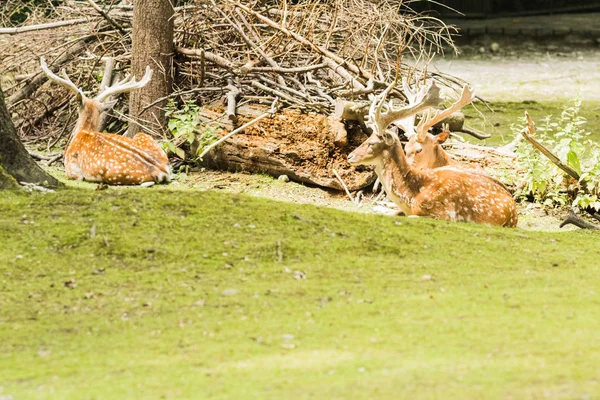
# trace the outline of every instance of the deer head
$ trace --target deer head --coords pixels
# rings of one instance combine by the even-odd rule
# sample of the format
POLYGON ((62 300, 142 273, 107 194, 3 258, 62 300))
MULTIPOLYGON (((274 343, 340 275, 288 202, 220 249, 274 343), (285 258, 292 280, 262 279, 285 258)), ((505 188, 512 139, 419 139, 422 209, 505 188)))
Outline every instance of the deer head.
POLYGON ((453 161, 440 145, 446 141, 450 135, 447 125, 440 134, 434 136, 428 132, 431 127, 442 121, 471 102, 475 95, 466 84, 463 88, 460 98, 448 108, 441 111, 436 111, 432 114, 428 110, 417 126, 417 134, 409 137, 409 140, 405 147, 406 156, 410 164, 420 169, 427 168, 435 168, 454 163, 453 161))
POLYGON ((135 77, 129 75, 114 85, 106 88, 99 93, 93 98, 88 98, 81 89, 76 86, 67 75, 64 69, 61 72, 62 77, 55 74, 49 69, 43 56, 40 60, 41 68, 50 80, 59 84, 73 93, 79 105, 79 117, 74 129, 74 133, 84 130, 98 131, 100 124, 100 117, 103 112, 113 107, 115 103, 111 98, 119 94, 129 92, 143 87, 150 82, 152 75, 152 71, 148 65, 144 75, 140 81, 136 81, 135 77))
POLYGON ((372 131, 371 136, 348 156, 349 163, 356 165, 371 165, 376 164, 381 160, 381 156, 384 151, 392 147, 397 141, 397 137, 393 134, 387 131, 387 127, 394 122, 402 121, 406 121, 418 113, 431 107, 437 106, 441 102, 440 93, 440 88, 433 82, 428 86, 423 88, 419 93, 418 102, 410 103, 403 107, 397 108, 390 102, 386 105, 385 100, 387 96, 394 87, 396 83, 393 83, 383 92, 374 99, 370 107, 369 113, 366 124, 372 131), (382 110, 385 104, 385 110, 382 110))
POLYGON ((436 168, 451 164, 455 161, 442 149, 441 144, 445 142, 450 136, 450 132, 447 124, 442 124, 442 131, 438 135, 426 134, 422 140, 418 141, 416 135, 411 136, 405 146, 405 151, 408 163, 417 169, 436 168))

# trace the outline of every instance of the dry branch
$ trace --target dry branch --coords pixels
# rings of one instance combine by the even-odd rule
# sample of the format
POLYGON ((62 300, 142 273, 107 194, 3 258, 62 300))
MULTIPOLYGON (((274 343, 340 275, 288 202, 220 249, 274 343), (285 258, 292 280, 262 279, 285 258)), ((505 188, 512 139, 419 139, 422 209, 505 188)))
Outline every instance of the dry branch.
MULTIPOLYGON (((42 85, 44 84, 47 79, 46 75, 40 72, 36 77, 29 82, 17 92, 10 96, 7 101, 7 107, 11 107, 20 101, 28 97, 42 85)), ((54 61, 52 67, 55 69, 59 68, 71 60, 86 47, 88 43, 95 39, 96 35, 91 35, 81 39, 70 48, 64 54, 54 61)))
POLYGON ((578 173, 570 167, 565 164, 546 147, 535 139, 533 136, 535 133, 535 125, 526 111, 525 114, 527 121, 527 131, 523 130, 521 133, 525 139, 531 143, 535 148, 543 154, 553 163, 567 174, 579 182, 584 189, 586 185, 585 181, 580 181, 580 177, 578 173))
POLYGON ((88 18, 79 18, 71 20, 63 21, 59 21, 41 24, 25 26, 10 28, 0 28, 0 35, 11 34, 9 35, 28 32, 45 30, 52 29, 60 27, 68 26, 80 24, 91 22, 88 18))

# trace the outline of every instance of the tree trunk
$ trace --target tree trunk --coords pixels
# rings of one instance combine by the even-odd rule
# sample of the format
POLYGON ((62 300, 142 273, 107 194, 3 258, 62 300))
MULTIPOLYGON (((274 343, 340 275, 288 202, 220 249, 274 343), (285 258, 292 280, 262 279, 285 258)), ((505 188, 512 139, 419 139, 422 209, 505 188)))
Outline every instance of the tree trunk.
POLYGON ((171 0, 134 0, 132 43, 132 73, 139 78, 144 74, 146 66, 150 66, 153 70, 153 77, 148 85, 130 94, 130 115, 135 122, 130 123, 127 134, 131 137, 142 130, 150 134, 162 134, 166 129, 166 119, 163 109, 167 101, 160 102, 144 111, 145 107, 160 98, 168 96, 172 89, 173 51, 174 11, 171 0))
POLYGON ((0 189, 15 186, 15 181, 33 183, 40 185, 56 187, 61 185, 59 181, 49 175, 39 167, 31 157, 19 139, 5 104, 3 92, 0 87, 0 189))

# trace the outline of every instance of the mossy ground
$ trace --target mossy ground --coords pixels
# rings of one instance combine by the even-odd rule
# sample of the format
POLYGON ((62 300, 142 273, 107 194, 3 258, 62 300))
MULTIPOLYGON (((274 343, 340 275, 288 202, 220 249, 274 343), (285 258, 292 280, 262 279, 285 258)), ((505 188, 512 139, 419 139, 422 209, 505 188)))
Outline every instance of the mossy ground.
POLYGON ((0 193, 0 397, 19 399, 363 399, 599 398, 600 314, 597 279, 599 268, 598 233, 586 231, 548 233, 441 222, 427 219, 393 218, 255 198, 241 194, 180 191, 159 187, 147 189, 65 190, 50 194, 0 193))

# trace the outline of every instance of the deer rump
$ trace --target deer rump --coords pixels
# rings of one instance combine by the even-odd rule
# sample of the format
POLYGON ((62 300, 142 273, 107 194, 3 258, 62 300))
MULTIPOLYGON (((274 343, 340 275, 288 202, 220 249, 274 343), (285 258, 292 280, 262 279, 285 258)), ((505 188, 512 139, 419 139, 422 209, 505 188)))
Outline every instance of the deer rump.
POLYGON ((517 210, 512 196, 501 183, 490 177, 476 173, 472 173, 452 167, 442 167, 422 171, 425 184, 414 197, 410 203, 412 215, 427 216, 449 221, 460 222, 468 222, 509 227, 515 227, 518 221, 517 210))

